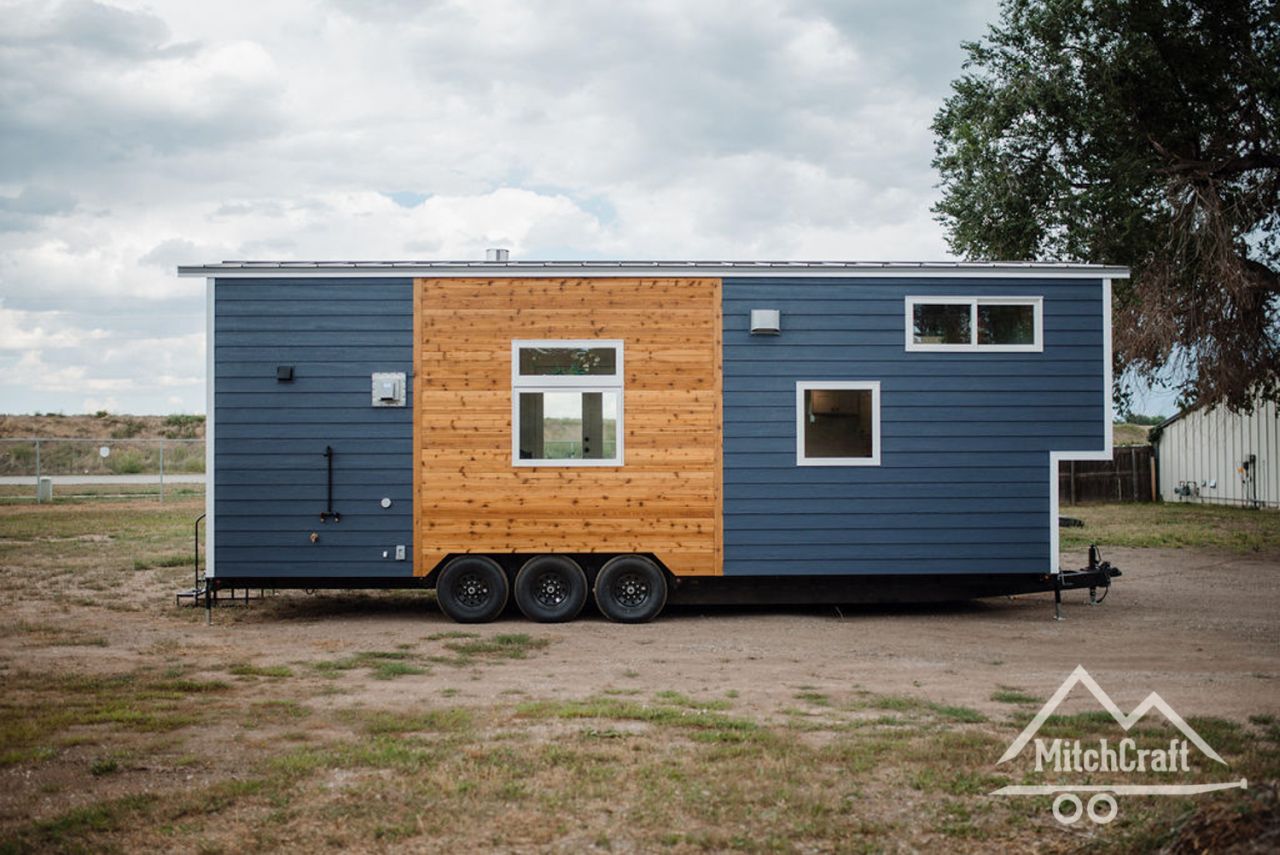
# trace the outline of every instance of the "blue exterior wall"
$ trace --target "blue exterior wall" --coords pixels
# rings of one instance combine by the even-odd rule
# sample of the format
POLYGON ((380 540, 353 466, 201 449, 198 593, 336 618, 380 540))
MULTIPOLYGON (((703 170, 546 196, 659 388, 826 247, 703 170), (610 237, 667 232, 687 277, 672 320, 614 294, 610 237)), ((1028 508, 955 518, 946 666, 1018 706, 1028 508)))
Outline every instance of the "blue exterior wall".
POLYGON ((938 278, 786 279, 724 279, 724 531, 725 575, 1045 572, 1049 570, 1049 451, 1103 450, 1106 430, 1103 284, 1098 280, 938 278), (958 353, 909 352, 904 348, 906 296, 1044 296, 1044 352, 958 353), (796 382, 804 380, 868 380, 881 382, 881 466, 801 467, 796 465, 796 382), (783 334, 775 337, 749 335, 751 308, 780 308, 783 334))
POLYGON ((371 407, 371 373, 396 370, 412 378, 413 282, 409 279, 221 279, 215 285, 214 326, 214 426, 215 572, 218 577, 387 577, 412 575, 412 389, 405 408, 371 407), (341 523, 322 523, 318 514, 326 507, 326 444, 334 449, 334 509, 341 514, 341 523), (277 365, 294 365, 295 379, 290 383, 276 382, 277 365), (408 560, 394 561, 395 545, 405 544, 408 560), (389 510, 379 506, 382 497, 393 499, 389 510), (319 533, 319 543, 309 541, 311 532, 319 533))

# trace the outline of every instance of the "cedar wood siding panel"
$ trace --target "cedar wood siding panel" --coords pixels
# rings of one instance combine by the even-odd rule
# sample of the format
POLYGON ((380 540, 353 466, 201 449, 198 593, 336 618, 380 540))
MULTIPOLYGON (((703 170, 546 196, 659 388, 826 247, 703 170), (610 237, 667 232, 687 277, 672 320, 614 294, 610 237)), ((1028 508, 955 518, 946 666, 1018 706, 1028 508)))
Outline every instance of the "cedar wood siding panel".
POLYGON ((370 374, 380 371, 412 372, 412 281, 408 279, 297 279, 220 279, 215 286, 215 496, 217 573, 218 577, 399 577, 412 575, 412 393, 405 408, 372 408, 370 374), (334 449, 334 509, 343 515, 340 523, 320 523, 319 514, 326 507, 326 444, 334 449), (294 365, 296 379, 290 384, 275 381, 276 365, 294 365), (404 543, 409 558, 402 562, 380 556, 404 543), (379 507, 383 496, 393 499, 391 509, 379 507), (321 537, 315 544, 308 539, 313 530, 321 537))
POLYGON ((467 279, 419 279, 415 287, 418 348, 416 451, 418 574, 428 573, 446 556, 456 553, 652 553, 679 575, 714 575, 721 569, 721 483, 720 284, 712 279, 467 279), (623 466, 514 466, 512 459, 512 339, 618 339, 623 341, 623 466))
POLYGON ((900 279, 724 279, 724 574, 731 575, 1041 572, 1049 571, 1049 451, 1103 449, 1105 440, 1103 305, 1101 280, 938 278, 900 279), (1044 350, 1040 353, 910 353, 904 348, 906 296, 1043 296, 1044 350), (803 380, 867 380, 881 383, 881 466, 797 467, 795 382, 803 380), (750 336, 748 319, 752 307, 781 310, 781 336, 750 336))

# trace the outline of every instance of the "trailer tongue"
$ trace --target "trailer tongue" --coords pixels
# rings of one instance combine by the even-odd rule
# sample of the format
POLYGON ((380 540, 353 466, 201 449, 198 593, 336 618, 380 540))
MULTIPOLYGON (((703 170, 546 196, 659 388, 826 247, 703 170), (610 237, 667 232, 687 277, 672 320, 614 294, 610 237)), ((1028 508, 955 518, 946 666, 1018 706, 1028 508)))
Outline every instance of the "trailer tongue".
POLYGON ((1054 575, 1055 611, 1055 620, 1065 619, 1061 612, 1061 591, 1088 588, 1090 595, 1090 604, 1098 604, 1106 598, 1111 584, 1111 579, 1122 575, 1120 570, 1106 561, 1101 560, 1100 551, 1096 545, 1090 545, 1088 555, 1088 567, 1076 570, 1064 570, 1054 575), (1104 589, 1101 598, 1097 593, 1099 588, 1104 589))

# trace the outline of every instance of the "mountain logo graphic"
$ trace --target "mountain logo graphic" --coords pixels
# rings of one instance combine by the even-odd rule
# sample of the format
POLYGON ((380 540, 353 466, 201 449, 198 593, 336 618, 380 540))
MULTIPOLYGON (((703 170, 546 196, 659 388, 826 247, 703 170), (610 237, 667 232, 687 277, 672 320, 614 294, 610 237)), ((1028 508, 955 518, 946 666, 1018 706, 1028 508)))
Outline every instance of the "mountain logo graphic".
MULTIPOLYGON (((1079 664, 997 761, 997 766, 1013 760, 1034 740, 1036 744, 1036 769, 1041 772, 1047 760, 1056 771, 1083 772, 1188 771, 1188 744, 1195 746, 1200 753, 1223 766, 1229 765, 1158 693, 1152 692, 1126 715, 1083 666, 1079 664), (1159 712, 1182 734, 1181 749, 1177 739, 1172 740, 1168 749, 1137 748, 1134 740, 1126 736, 1115 747, 1101 739, 1097 749, 1081 750, 1080 741, 1053 740, 1048 745, 1037 736, 1040 730, 1077 685, 1083 685, 1126 734, 1153 709, 1159 712)), ((996 790, 991 795, 1014 796, 1054 795, 1053 814, 1060 823, 1068 825, 1078 821, 1086 812, 1085 804, 1077 793, 1091 794, 1087 808, 1088 817, 1096 824, 1108 824, 1119 813, 1115 796, 1136 795, 1192 795, 1222 790, 1247 787, 1247 780, 1242 779, 1225 783, 1156 785, 1126 784, 1079 784, 1011 785, 996 790)))

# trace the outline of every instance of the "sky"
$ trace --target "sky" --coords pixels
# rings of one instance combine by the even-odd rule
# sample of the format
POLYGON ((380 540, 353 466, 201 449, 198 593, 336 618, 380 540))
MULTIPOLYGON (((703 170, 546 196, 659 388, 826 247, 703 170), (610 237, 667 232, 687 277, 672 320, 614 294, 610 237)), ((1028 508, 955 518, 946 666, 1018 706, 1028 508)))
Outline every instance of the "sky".
POLYGON ((673 259, 938 260, 952 257, 930 209, 938 197, 930 122, 962 68, 962 40, 979 38, 997 14, 998 0, 575 0, 353 0, 0 2, 0 412, 201 413, 204 409, 204 281, 176 278, 175 266, 230 259, 482 259, 486 247, 507 247, 514 259, 673 259))

